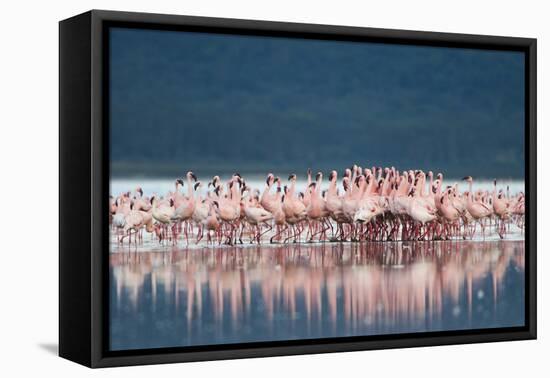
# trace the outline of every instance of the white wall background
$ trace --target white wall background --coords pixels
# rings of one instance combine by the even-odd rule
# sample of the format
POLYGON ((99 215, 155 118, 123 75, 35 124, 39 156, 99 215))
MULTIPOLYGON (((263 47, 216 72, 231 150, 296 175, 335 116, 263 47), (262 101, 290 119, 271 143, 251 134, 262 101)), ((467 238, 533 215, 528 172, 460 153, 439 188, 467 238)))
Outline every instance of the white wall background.
POLYGON ((199 1, 125 1, 6 1, 1 4, 0 41, 0 131, 0 208, 1 212, 0 285, 0 375, 5 377, 51 375, 59 377, 94 376, 163 376, 212 377, 217 376, 264 377, 304 376, 328 377, 353 375, 377 377, 402 376, 442 377, 489 376, 507 377, 542 376, 549 371, 550 327, 544 316, 548 314, 548 243, 543 234, 549 223, 544 216, 550 209, 544 190, 539 190, 539 297, 539 341, 531 341, 363 352, 110 369, 98 371, 86 369, 56 356, 57 335, 58 155, 58 21, 93 8, 104 9, 302 22, 419 30, 534 37, 538 38, 538 81, 539 189, 550 185, 544 164, 550 162, 549 142, 548 117, 550 78, 545 69, 550 63, 550 26, 544 1, 463 1, 453 3, 441 1, 335 1, 323 3, 293 0, 261 1, 234 0, 226 1, 203 0, 199 1))

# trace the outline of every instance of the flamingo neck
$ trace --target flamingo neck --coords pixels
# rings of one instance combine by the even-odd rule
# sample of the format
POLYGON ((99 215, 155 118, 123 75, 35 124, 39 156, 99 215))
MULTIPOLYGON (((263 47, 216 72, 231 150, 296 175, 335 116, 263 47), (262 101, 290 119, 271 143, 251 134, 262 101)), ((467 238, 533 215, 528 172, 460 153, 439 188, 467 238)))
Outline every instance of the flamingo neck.
POLYGON ((337 180, 338 179, 334 178, 330 181, 328 192, 327 194, 334 195, 336 195, 336 184, 337 180))
POLYGON ((418 185, 417 190, 418 188, 418 193, 419 197, 424 197, 425 191, 425 177, 421 177, 419 181, 418 180, 418 185))
POLYGON ((188 176, 187 178, 188 188, 188 195, 189 199, 193 200, 194 198, 194 191, 190 176, 189 178, 188 176))
POLYGON ((292 180, 288 193, 289 196, 294 196, 295 190, 296 180, 292 180))

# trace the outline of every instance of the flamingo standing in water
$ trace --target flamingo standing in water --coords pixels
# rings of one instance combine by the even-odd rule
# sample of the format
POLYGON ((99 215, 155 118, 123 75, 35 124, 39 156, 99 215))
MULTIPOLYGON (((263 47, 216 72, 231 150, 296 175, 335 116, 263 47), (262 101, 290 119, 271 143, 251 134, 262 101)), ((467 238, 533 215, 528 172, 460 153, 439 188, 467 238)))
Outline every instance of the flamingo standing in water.
MULTIPOLYGON (((261 207, 254 206, 254 198, 249 194, 247 198, 243 201, 244 205, 244 211, 245 217, 248 223, 252 226, 253 230, 253 237, 251 243, 255 240, 260 244, 260 240, 262 235, 267 232, 271 231, 271 227, 267 228, 269 229, 263 233, 261 231, 260 225, 272 219, 273 219, 273 215, 268 211, 261 207)), ((258 200, 260 198, 255 198, 258 200)))
POLYGON ((112 218, 112 224, 117 231, 121 230, 125 227, 127 215, 131 212, 131 201, 129 197, 128 192, 116 198, 115 202, 115 206, 116 210, 112 218))
POLYGON ((451 188, 446 189, 442 194, 440 191, 440 183, 437 179, 432 187, 432 191, 434 194, 435 202, 434 202, 442 223, 442 229, 440 234, 440 238, 449 239, 451 234, 450 227, 456 223, 460 218, 461 214, 458 208, 454 204, 452 200, 452 192, 451 188))
POLYGON ((142 212, 134 208, 134 202, 132 201, 130 205, 130 211, 125 217, 125 223, 123 229, 123 234, 120 240, 121 244, 126 236, 129 238, 129 244, 131 244, 131 235, 133 231, 135 235, 135 241, 137 245, 138 234, 141 229, 145 224, 144 219, 142 212))
MULTIPOLYGON (((187 197, 180 198, 178 204, 174 199, 175 205, 175 210, 173 215, 172 220, 178 222, 178 232, 179 230, 179 226, 183 223, 184 234, 187 244, 189 244, 188 231, 191 227, 188 221, 193 215, 195 208, 196 204, 194 194, 195 189, 193 185, 192 180, 197 181, 197 176, 193 172, 189 171, 186 175, 187 180, 188 192, 187 197)), ((177 238, 177 234, 175 237, 177 238)))
MULTIPOLYGON (((466 193, 467 199, 466 208, 469 214, 470 214, 474 221, 479 223, 481 227, 483 237, 485 237, 485 219, 491 216, 492 212, 491 208, 489 207, 481 201, 475 200, 472 186, 473 180, 472 176, 467 176, 462 179, 467 181, 469 185, 469 190, 467 194, 466 193)), ((473 232, 470 237, 473 238, 473 232)), ((474 233, 475 231, 475 223, 474 225, 474 233)))
POLYGON ((274 234, 270 239, 270 243, 273 243, 275 239, 279 239, 283 232, 288 228, 286 220, 286 216, 283 209, 283 205, 284 195, 281 195, 281 183, 279 178, 277 178, 277 190, 273 201, 270 201, 265 209, 269 211, 273 215, 273 219, 275 224, 276 230, 274 234))
MULTIPOLYGON (((152 209, 152 216, 155 220, 161 224, 159 231, 157 234, 160 242, 161 242, 168 237, 168 225, 172 222, 175 212, 173 199, 169 199, 169 203, 165 200, 161 201, 155 196, 151 197, 152 209)), ((174 244, 177 240, 173 237, 174 233, 174 226, 173 224, 171 238, 174 244)))
POLYGON ((376 179, 369 169, 365 170, 367 185, 365 190, 358 199, 356 211, 354 217, 354 221, 360 224, 361 231, 359 237, 360 240, 364 238, 374 239, 378 228, 377 223, 373 221, 378 215, 382 214, 385 207, 384 201, 380 195, 383 189, 384 184, 384 180, 380 178, 377 182, 376 179), (366 224, 366 229, 364 232, 363 230, 366 224))
POLYGON ((205 227, 207 231, 207 244, 212 242, 211 232, 214 232, 214 234, 218 240, 218 243, 221 243, 220 224, 214 206, 219 206, 216 201, 211 201, 209 204, 209 211, 208 216, 205 222, 205 227))
POLYGON ((289 175, 290 187, 286 189, 284 195, 282 198, 282 209, 285 216, 285 222, 287 223, 290 230, 289 235, 285 240, 285 242, 291 238, 296 242, 302 231, 299 227, 299 225, 306 217, 307 213, 306 206, 302 198, 301 198, 295 194, 296 186, 296 175, 294 174, 289 175))
MULTIPOLYGON (((154 227, 153 224, 152 210, 152 206, 148 199, 143 198, 143 193, 140 188, 138 188, 139 196, 133 199, 133 210, 138 211, 142 218, 142 223, 145 227, 146 231, 150 233, 153 232, 154 227)), ((140 239, 142 239, 142 228, 139 229, 137 236, 140 239)))
POLYGON ((402 239, 408 239, 408 225, 410 217, 407 212, 411 198, 408 194, 412 186, 412 176, 410 176, 409 172, 404 172, 400 179, 399 183, 394 183, 395 191, 391 205, 391 211, 399 221, 392 229, 390 233, 392 236, 392 240, 397 239, 397 235, 399 231, 399 222, 402 226, 402 239))
POLYGON ((216 192, 218 198, 216 202, 215 202, 217 214, 222 222, 227 225, 226 239, 226 243, 230 245, 234 244, 234 236, 237 226, 235 223, 240 217, 241 198, 240 191, 237 187, 237 184, 241 184, 240 176, 234 175, 228 183, 228 195, 224 196, 220 195, 219 188, 218 186, 216 192))
POLYGON ((319 171, 316 176, 316 182, 310 184, 308 190, 310 193, 310 198, 309 205, 307 208, 307 216, 310 220, 309 225, 309 230, 308 234, 310 235, 309 241, 313 241, 314 237, 318 234, 320 240, 331 225, 327 227, 325 221, 328 214, 325 201, 320 195, 323 175, 319 171), (315 231, 317 227, 319 230, 315 231))
MULTIPOLYGON (((351 182, 347 191, 343 198, 342 203, 342 211, 345 218, 350 221, 351 227, 347 236, 345 233, 342 240, 346 240, 348 235, 352 235, 351 236, 352 240, 356 240, 355 214, 356 214, 358 207, 360 198, 362 197, 367 187, 368 182, 365 176, 361 175, 357 176, 356 169, 354 169, 355 173, 353 174, 351 182)), ((369 178, 370 181, 370 175, 369 178)))
POLYGON ((411 197, 407 211, 410 217, 415 221, 416 225, 413 229, 413 233, 419 240, 423 240, 430 230, 429 226, 436 218, 436 210, 419 197, 416 191, 416 187, 412 187, 409 196, 411 197), (421 235, 420 230, 422 226, 427 226, 423 235, 422 233, 421 235))
MULTIPOLYGON (((335 221, 337 225, 337 233, 341 236, 343 233, 343 223, 347 223, 347 219, 343 212, 343 198, 338 195, 338 191, 337 184, 338 177, 337 173, 334 169, 329 176, 329 188, 327 192, 326 201, 326 209, 330 215, 331 219, 335 221)), ((336 237, 333 233, 332 238, 336 237)))
MULTIPOLYGON (((191 218, 194 223, 198 225, 196 244, 198 244, 204 235, 204 226, 208 217, 210 208, 209 203, 207 199, 203 199, 200 195, 197 195, 195 208, 193 214, 191 218)), ((194 189, 196 193, 202 185, 200 181, 199 181, 194 184, 194 189)))
POLYGON ((509 219, 510 213, 509 204, 502 192, 497 193, 497 180, 494 180, 494 185, 492 197, 493 209, 494 213, 497 217, 499 221, 498 224, 498 231, 500 238, 504 238, 506 231, 506 226, 505 221, 509 219))

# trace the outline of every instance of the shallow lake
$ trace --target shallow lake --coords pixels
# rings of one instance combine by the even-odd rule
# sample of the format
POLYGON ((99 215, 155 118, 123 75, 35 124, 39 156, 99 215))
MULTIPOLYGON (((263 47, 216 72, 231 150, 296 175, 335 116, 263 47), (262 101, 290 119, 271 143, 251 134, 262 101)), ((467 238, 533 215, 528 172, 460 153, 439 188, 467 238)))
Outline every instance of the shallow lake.
POLYGON ((524 325, 525 255, 524 240, 497 241, 331 243, 224 247, 187 249, 181 246, 159 246, 153 249, 136 249, 112 244, 110 258, 110 347, 116 350, 317 338, 518 326, 524 325))

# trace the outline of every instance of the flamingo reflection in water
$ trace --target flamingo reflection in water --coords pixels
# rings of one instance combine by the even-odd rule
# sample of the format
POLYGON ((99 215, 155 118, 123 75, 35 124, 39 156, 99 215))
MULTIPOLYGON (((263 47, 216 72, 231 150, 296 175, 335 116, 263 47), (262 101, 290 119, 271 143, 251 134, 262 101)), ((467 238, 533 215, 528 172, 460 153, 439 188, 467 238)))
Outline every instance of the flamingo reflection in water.
POLYGON ((124 253, 110 255, 114 286, 113 307, 123 306, 123 300, 129 302, 134 313, 146 311, 143 295, 146 287, 151 289, 151 307, 169 306, 171 314, 186 321, 188 333, 203 327, 215 328, 222 334, 228 321, 232 331, 250 328, 292 337, 292 331, 303 338, 303 332, 313 337, 325 326, 330 334, 346 335, 440 329, 459 318, 472 325, 482 317, 499 317, 501 291, 506 289, 504 279, 512 267, 521 272, 525 267, 524 243, 509 241, 475 242, 466 241, 461 243, 446 242, 430 243, 422 242, 301 245, 282 245, 267 249, 261 247, 191 250, 183 251, 175 247, 172 252, 124 253), (289 335, 277 326, 288 327, 289 335))

